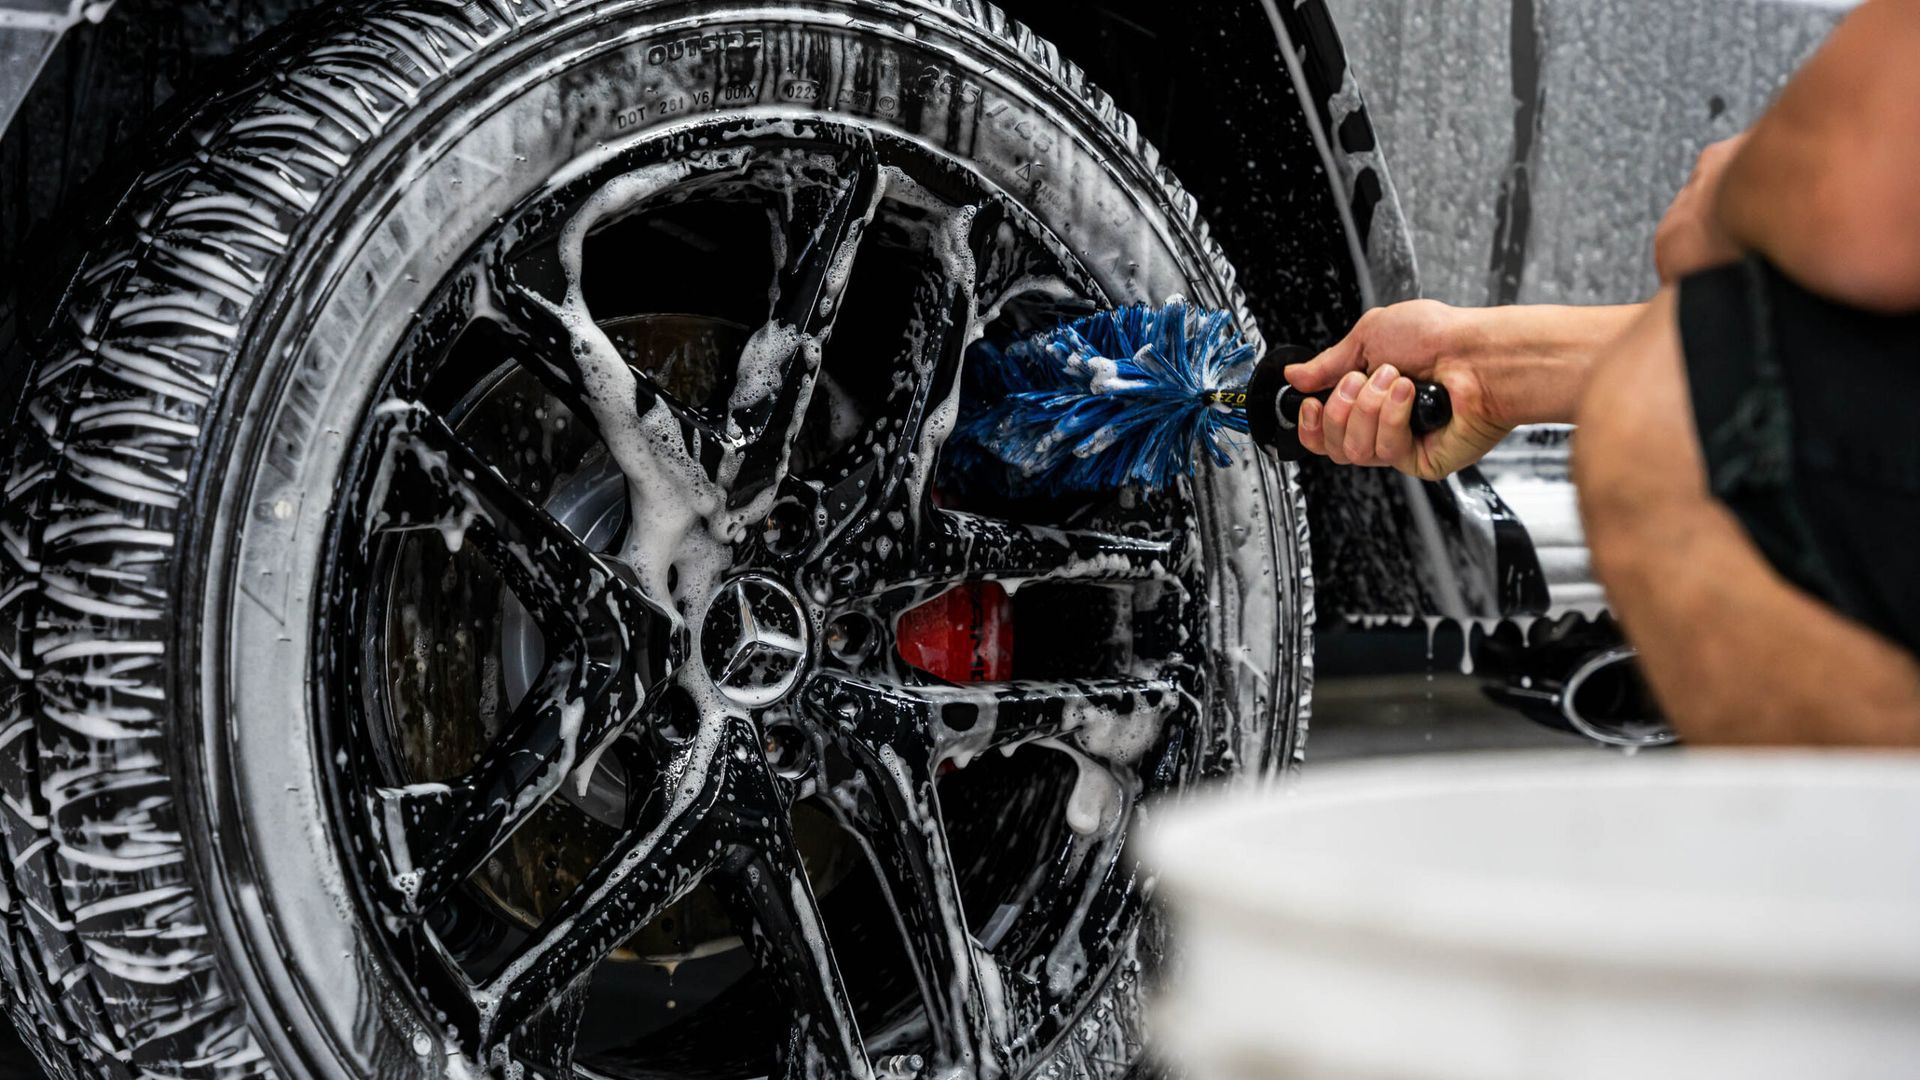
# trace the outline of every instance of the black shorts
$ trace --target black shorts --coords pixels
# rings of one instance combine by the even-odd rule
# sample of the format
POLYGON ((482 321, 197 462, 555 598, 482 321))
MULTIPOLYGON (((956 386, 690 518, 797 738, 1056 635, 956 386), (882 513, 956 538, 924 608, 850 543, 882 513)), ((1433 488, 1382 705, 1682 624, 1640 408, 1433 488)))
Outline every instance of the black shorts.
POLYGON ((1678 289, 1679 322, 1695 415, 1713 494, 1737 516, 1763 554, 1786 578, 1845 614, 1920 655, 1920 315, 1882 316, 1835 304, 1799 287, 1762 259, 1751 259, 1684 278, 1678 289))

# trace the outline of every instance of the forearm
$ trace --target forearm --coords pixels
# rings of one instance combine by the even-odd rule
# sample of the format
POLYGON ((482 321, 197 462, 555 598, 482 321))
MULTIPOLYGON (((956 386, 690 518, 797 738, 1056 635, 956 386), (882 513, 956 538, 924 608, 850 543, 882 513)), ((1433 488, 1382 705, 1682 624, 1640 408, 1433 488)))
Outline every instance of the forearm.
POLYGON ((1476 368, 1486 389, 1491 417, 1507 428, 1532 423, 1571 423, 1591 364, 1600 351, 1624 332, 1645 311, 1645 304, 1602 306, 1522 305, 1463 310, 1466 322, 1456 339, 1456 359, 1476 368))
POLYGON ((1438 480, 1476 462, 1522 424, 1571 421, 1594 358, 1644 311, 1644 305, 1606 307, 1532 306, 1457 308, 1432 300, 1413 300, 1367 311, 1343 339, 1308 362, 1286 368, 1288 382, 1303 392, 1336 390, 1324 407, 1312 399, 1301 406, 1301 448, 1341 464, 1388 465, 1421 479, 1438 480), (1416 438, 1409 429, 1415 380, 1431 380, 1445 387, 1452 399, 1453 419, 1440 430, 1416 438))
POLYGON ((1920 747, 1920 667, 1907 653, 1788 584, 1763 559, 1730 512, 1704 496, 1696 503, 1669 506, 1656 513, 1592 513, 1589 541, 1612 606, 1641 653, 1644 670, 1683 738, 1696 743, 1871 745, 1920 747))

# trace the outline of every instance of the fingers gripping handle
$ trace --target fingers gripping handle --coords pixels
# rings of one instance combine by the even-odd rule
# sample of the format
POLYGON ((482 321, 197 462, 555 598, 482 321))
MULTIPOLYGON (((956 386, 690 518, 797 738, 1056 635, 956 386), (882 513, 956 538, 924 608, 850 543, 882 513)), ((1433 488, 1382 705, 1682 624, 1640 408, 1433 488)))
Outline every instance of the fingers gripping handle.
MULTIPOLYGON (((1284 460, 1299 460, 1309 455, 1299 441, 1297 424, 1301 405, 1309 397, 1325 402, 1331 391, 1305 394, 1293 388, 1282 375, 1284 367, 1314 359, 1314 351, 1300 346, 1287 345, 1275 348, 1259 363, 1248 389, 1248 410, 1250 433, 1257 442, 1273 451, 1284 460)), ((1438 383, 1417 382, 1410 427, 1416 436, 1423 436, 1446 426, 1452 419, 1452 404, 1448 390, 1438 383)))
MULTIPOLYGON (((1441 384, 1417 381, 1410 426, 1415 435, 1424 436, 1445 427, 1452 419, 1452 406, 1449 391, 1441 384)), ((1306 399, 1312 398, 1324 403, 1331 397, 1331 391, 1321 391, 1310 394, 1303 393, 1288 386, 1281 392, 1277 412, 1283 424, 1288 427, 1297 426, 1299 410, 1306 399)))

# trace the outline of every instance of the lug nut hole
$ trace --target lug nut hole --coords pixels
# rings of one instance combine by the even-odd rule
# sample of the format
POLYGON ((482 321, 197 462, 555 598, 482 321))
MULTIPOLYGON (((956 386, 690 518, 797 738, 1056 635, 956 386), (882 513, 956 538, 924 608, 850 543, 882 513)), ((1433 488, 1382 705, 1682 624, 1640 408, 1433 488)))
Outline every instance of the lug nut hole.
POLYGON ((777 725, 767 729, 762 737, 764 751, 770 766, 780 775, 788 779, 798 779, 804 776, 811 767, 813 760, 813 745, 799 729, 786 725, 777 725))
POLYGON ((849 561, 834 565, 829 572, 829 577, 833 584, 846 591, 852 591, 861 588, 865 580, 865 569, 858 563, 849 561))
POLYGON ((784 499, 775 504, 764 523, 763 537, 767 550, 777 557, 788 557, 803 551, 812 539, 812 517, 797 499, 784 499))
POLYGON ((698 732, 700 720, 699 708, 684 688, 676 685, 665 692, 659 706, 659 714, 652 731, 670 746, 682 746, 691 741, 698 732))
POLYGON ((857 665, 872 655, 881 632, 872 618, 860 613, 850 612, 836 617, 826 628, 824 641, 828 652, 836 658, 850 665, 857 665))

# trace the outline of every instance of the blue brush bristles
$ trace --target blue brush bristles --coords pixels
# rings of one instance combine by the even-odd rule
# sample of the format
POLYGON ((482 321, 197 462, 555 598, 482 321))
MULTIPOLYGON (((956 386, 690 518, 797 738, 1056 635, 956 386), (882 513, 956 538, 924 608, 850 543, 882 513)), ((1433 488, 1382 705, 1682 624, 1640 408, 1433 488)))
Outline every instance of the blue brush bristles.
POLYGON ((1139 304, 1088 316, 1002 349, 982 344, 969 359, 960 420, 948 445, 948 473, 977 488, 988 470, 996 474, 991 481, 1017 495, 1115 490, 1133 484, 1160 490, 1193 473, 1198 454, 1205 451, 1220 465, 1229 464, 1228 439, 1249 429, 1245 410, 1217 403, 1210 395, 1246 387, 1258 350, 1241 337, 1228 313, 1195 308, 1177 299, 1160 308, 1139 304), (994 458, 1008 468, 993 470, 994 458))

